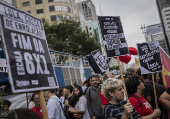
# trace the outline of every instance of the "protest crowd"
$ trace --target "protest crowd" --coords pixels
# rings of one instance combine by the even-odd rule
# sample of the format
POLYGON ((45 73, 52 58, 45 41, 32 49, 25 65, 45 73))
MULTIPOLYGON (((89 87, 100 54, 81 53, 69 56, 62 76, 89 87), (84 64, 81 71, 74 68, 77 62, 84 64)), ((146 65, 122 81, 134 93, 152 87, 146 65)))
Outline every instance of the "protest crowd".
MULTIPOLYGON (((62 87, 60 84, 61 80, 57 76, 63 72, 68 75, 60 66, 60 70, 56 69, 52 61, 56 56, 51 57, 49 50, 45 33, 42 20, 24 11, 10 5, 0 0, 0 17, 1 39, 4 45, 5 58, 2 64, 7 64, 5 71, 1 71, 1 74, 5 72, 8 76, 6 81, 9 83, 10 91, 14 94, 26 94, 27 100, 27 108, 16 108, 19 104, 16 100, 12 100, 13 97, 4 100, 0 96, 0 119, 170 119, 170 70, 168 65, 170 60, 170 58, 160 46, 158 41, 154 41, 142 43, 137 43, 137 49, 132 47, 128 47, 125 37, 121 20, 119 16, 98 16, 98 24, 103 43, 105 53, 101 53, 100 49, 96 49, 88 52, 92 55, 83 55, 77 58, 76 59, 79 64, 76 69, 78 74, 80 70, 80 80, 73 78, 72 82, 68 83, 62 87), (138 63, 134 62, 139 66, 127 72, 122 72, 122 68, 120 62, 128 64, 131 59, 131 55, 138 55, 138 63), (110 71, 109 63, 111 58, 117 59, 120 75, 114 73, 114 71, 110 71), (88 60, 90 72, 90 76, 85 76, 84 65, 83 59, 88 60), (11 109, 10 107, 15 101, 17 105, 11 109), (28 99, 27 93, 31 93, 31 98, 28 99), (8 73, 6 70, 8 67, 8 73)), ((52 6, 50 11, 53 11, 54 6, 52 6)), ((68 65, 72 63, 68 62, 65 64, 68 65)), ((70 40, 66 38, 67 43, 70 40)), ((57 36, 53 35, 52 39, 57 36)), ((23 98, 20 103, 24 102, 23 98)), ((70 61, 73 59, 69 57, 70 61)))
MULTIPOLYGON (((168 112, 170 109, 170 88, 165 89, 162 84, 162 78, 160 73, 154 73, 156 85, 157 97, 158 108, 156 108, 155 103, 155 98, 153 94, 153 89, 152 78, 150 74, 141 75, 140 69, 136 69, 138 70, 132 71, 124 76, 127 91, 128 95, 129 103, 127 103, 126 98, 122 84, 122 79, 118 76, 111 73, 106 73, 102 76, 97 74, 93 74, 89 79, 84 82, 82 88, 77 82, 73 85, 68 85, 64 87, 53 90, 52 89, 43 91, 47 110, 49 119, 128 119, 131 115, 135 119, 159 119, 157 118, 164 119, 169 119, 168 112)), ((41 110, 40 104, 39 93, 33 93, 31 98, 29 102, 29 109, 21 109, 9 110, 11 103, 10 101, 6 100, 1 101, 3 107, 1 107, 1 117, 5 116, 9 119, 43 119, 42 108, 41 110)))

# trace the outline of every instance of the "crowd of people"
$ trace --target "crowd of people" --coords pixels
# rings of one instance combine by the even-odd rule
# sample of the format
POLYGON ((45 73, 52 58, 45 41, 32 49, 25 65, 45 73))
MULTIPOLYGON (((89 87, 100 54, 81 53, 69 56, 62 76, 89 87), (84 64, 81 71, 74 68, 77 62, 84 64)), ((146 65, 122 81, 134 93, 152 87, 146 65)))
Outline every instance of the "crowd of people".
MULTIPOLYGON (((156 90, 157 97, 154 96, 153 84, 152 79, 152 75, 148 74, 141 75, 140 69, 138 69, 127 74, 126 74, 124 78, 128 96, 126 99, 126 97, 124 91, 122 84, 122 79, 118 76, 113 75, 110 73, 105 73, 102 77, 102 81, 100 76, 94 73, 89 79, 84 82, 82 87, 76 83, 72 86, 73 85, 68 85, 60 89, 54 90, 44 90, 45 101, 49 119, 128 119, 132 117, 135 119, 169 119, 168 112, 170 109, 170 87, 166 90, 162 83, 161 73, 155 73, 154 75, 156 90), (158 107, 156 107, 155 98, 157 98, 158 107), (130 102, 126 102, 127 98, 130 102)), ((3 111, 1 115, 5 114, 8 115, 7 119, 43 119, 42 110, 40 106, 39 93, 34 93, 31 98, 29 102, 29 109, 23 109, 9 110, 11 103, 10 101, 6 100, 3 101, 3 111)))

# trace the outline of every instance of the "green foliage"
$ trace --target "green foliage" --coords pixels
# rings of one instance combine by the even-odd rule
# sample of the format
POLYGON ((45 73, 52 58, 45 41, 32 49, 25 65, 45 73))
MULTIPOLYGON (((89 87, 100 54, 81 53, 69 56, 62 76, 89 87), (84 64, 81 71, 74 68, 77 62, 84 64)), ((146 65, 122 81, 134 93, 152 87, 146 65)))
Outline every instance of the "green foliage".
POLYGON ((129 68, 125 70, 128 72, 131 72, 133 68, 129 68))
POLYGON ((113 66, 109 68, 111 69, 109 70, 115 70, 113 69, 119 70, 119 66, 113 66))
POLYGON ((74 20, 61 19, 61 21, 59 22, 57 22, 51 25, 47 22, 44 22, 44 27, 47 40, 49 47, 52 50, 56 50, 61 52, 70 53, 75 55, 84 56, 88 54, 92 51, 98 49, 100 49, 100 44, 98 43, 96 43, 96 41, 95 37, 89 37, 89 34, 88 34, 83 31, 82 30, 80 26, 80 22, 78 22, 74 20))

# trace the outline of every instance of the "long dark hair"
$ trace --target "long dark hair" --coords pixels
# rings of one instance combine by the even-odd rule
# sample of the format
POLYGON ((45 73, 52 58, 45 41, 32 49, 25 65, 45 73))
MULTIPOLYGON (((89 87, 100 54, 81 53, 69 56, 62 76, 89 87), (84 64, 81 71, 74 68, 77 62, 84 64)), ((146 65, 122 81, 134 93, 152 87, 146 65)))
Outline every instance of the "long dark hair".
POLYGON ((76 103, 80 100, 79 99, 83 94, 82 88, 78 85, 76 85, 75 88, 77 88, 80 92, 78 95, 77 97, 74 93, 74 95, 76 103))
POLYGON ((88 80, 88 87, 90 87, 90 81, 92 77, 89 77, 88 80))

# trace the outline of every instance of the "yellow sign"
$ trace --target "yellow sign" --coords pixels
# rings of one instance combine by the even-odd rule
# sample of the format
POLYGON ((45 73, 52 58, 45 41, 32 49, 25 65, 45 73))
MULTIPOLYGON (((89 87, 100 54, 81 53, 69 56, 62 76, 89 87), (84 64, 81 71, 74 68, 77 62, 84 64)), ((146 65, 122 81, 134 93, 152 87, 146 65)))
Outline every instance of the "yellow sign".
POLYGON ((139 67, 140 66, 139 63, 139 59, 137 58, 135 58, 135 67, 139 67))

